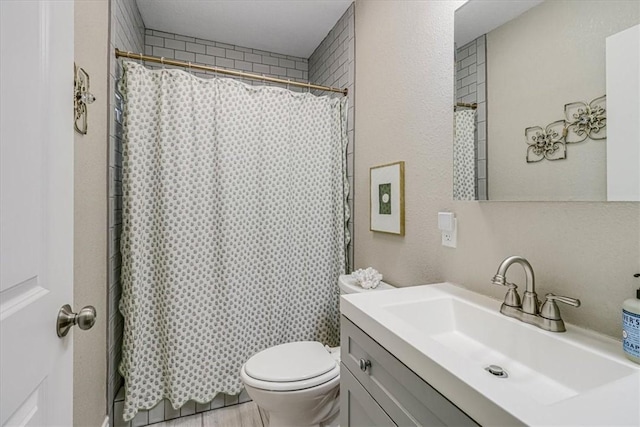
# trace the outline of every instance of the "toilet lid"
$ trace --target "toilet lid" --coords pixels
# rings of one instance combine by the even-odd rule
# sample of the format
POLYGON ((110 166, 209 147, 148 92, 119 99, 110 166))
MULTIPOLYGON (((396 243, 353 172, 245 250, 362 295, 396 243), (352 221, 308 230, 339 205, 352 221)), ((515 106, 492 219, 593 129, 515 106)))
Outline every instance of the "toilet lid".
POLYGON ((245 372, 251 377, 259 380, 273 382, 290 382, 306 380, 312 378, 317 377, 330 371, 336 367, 336 361, 320 342, 293 342, 272 347, 262 351, 251 357, 245 364, 245 372))

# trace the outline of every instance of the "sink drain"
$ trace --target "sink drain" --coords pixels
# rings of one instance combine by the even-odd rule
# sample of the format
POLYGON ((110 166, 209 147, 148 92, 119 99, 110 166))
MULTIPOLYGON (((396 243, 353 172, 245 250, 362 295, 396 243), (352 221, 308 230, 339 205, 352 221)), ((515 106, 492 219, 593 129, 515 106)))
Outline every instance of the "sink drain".
POLYGON ((508 378, 508 373, 501 367, 497 365, 490 365, 484 368, 484 369, 491 374, 497 377, 502 378, 508 378))

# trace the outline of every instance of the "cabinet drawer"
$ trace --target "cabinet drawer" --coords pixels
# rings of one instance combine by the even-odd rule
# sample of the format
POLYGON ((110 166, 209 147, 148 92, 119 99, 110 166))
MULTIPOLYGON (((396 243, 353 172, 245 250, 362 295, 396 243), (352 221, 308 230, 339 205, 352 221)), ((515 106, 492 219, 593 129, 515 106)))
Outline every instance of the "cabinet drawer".
POLYGON ((396 424, 400 426, 478 426, 473 420, 413 372, 345 317, 341 316, 341 360, 344 365, 362 385, 396 424), (371 363, 366 366, 361 361, 371 363))

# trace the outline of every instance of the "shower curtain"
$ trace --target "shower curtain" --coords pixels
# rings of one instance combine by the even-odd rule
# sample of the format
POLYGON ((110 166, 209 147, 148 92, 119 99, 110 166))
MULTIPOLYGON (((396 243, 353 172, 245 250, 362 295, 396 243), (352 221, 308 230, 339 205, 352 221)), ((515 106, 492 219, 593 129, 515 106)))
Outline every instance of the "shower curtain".
POLYGON ((476 183, 475 136, 475 110, 462 110, 455 112, 454 160, 453 187, 453 192, 454 200, 476 200, 476 183))
POLYGON ((151 70, 127 61, 122 85, 125 97, 123 192, 122 274, 123 292, 119 308, 125 319, 121 373, 125 379, 125 420, 132 419, 139 409, 150 409, 165 397, 176 409, 189 400, 208 403, 217 393, 238 394, 243 387, 239 374, 242 364, 256 352, 277 344, 300 340, 317 340, 329 345, 338 345, 339 295, 336 278, 345 271, 346 171, 346 99, 315 96, 274 87, 253 86, 231 79, 202 79, 180 70, 151 70))

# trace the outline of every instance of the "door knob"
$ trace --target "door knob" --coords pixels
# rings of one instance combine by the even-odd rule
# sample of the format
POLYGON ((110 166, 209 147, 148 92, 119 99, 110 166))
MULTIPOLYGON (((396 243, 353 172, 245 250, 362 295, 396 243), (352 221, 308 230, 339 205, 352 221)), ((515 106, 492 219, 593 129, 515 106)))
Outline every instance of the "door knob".
POLYGON ((80 329, 85 330, 90 329, 95 324, 96 316, 96 309, 92 306, 87 306, 83 308, 77 313, 73 313, 70 305, 66 304, 60 308, 57 318, 56 329, 58 337, 65 337, 72 326, 77 325, 80 329))

